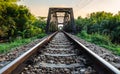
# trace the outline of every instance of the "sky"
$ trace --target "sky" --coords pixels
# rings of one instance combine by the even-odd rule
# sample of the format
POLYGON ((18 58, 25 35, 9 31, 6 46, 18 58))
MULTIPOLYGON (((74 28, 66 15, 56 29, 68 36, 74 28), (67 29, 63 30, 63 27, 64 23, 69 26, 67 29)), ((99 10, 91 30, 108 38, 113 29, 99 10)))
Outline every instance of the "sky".
POLYGON ((19 2, 17 3, 21 5, 26 5, 29 9, 33 15, 38 16, 42 16, 47 17, 48 15, 48 9, 51 7, 72 7, 73 9, 75 18, 77 18, 79 16, 85 17, 89 14, 93 12, 102 11, 110 12, 114 14, 118 13, 119 10, 120 12, 120 0, 22 0, 19 2))

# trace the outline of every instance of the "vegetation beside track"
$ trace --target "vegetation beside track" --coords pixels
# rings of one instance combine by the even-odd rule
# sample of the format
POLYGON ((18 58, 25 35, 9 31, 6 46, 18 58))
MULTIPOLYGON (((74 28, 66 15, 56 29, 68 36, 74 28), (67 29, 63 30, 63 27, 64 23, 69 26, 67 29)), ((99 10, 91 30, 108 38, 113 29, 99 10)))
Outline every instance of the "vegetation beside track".
POLYGON ((84 39, 92 43, 94 43, 105 48, 112 50, 115 54, 120 55, 120 12, 118 12, 118 13, 114 15, 111 13, 106 12, 102 11, 103 12, 94 12, 90 14, 85 18, 82 18, 80 15, 76 20, 76 25, 78 33, 77 36, 82 38, 83 39, 84 39))
POLYGON ((31 42, 36 39, 42 38, 43 37, 47 35, 44 33, 40 33, 42 34, 39 34, 36 36, 29 38, 19 38, 13 39, 15 40, 10 42, 4 43, 0 43, 0 53, 5 53, 10 51, 10 50, 20 46, 23 45, 27 44, 31 42))
POLYGON ((11 3, 11 0, 5 0, 4 2, 4 0, 0 2, 0 39, 8 39, 9 41, 13 40, 18 37, 26 38, 33 37, 41 33, 44 33, 45 32, 45 28, 46 22, 44 19, 46 18, 44 17, 36 17, 32 14, 31 13, 29 9, 25 6, 21 5, 17 5, 17 2, 13 2, 13 0, 12 1, 11 3))
POLYGON ((16 2, 20 0, 0 0, 0 43, 1 41, 0 46, 0 53, 8 52, 11 49, 15 47, 17 47, 21 45, 26 44, 39 37, 41 38, 42 37, 46 35, 45 32, 45 26, 46 24, 45 17, 35 17, 26 6, 16 4, 18 3, 16 2))
POLYGON ((83 31, 79 33, 78 32, 77 36, 89 42, 93 43, 97 45, 105 48, 111 50, 114 54, 119 55, 120 55, 120 45, 118 44, 113 43, 111 42, 109 37, 104 35, 96 34, 98 33, 94 34, 89 34, 85 31, 83 31))

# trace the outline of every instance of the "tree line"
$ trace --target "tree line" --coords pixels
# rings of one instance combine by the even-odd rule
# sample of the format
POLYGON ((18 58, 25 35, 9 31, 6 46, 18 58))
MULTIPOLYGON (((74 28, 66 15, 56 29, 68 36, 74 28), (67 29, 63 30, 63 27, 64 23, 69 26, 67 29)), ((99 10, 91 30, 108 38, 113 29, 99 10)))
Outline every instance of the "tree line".
POLYGON ((85 18, 83 18, 80 16, 75 20, 76 24, 76 27, 78 32, 83 31, 85 31, 89 34, 94 34, 96 33, 101 35, 105 35, 109 37, 111 41, 111 42, 116 43, 120 43, 120 12, 116 13, 118 14, 113 15, 113 13, 101 11, 102 12, 94 12, 90 14, 85 18))
POLYGON ((19 0, 0 0, 0 38, 10 39, 11 38, 15 38, 19 36, 23 38, 27 38, 44 32, 46 22, 45 22, 43 17, 36 18, 34 15, 32 15, 27 7, 22 5, 18 5, 15 3, 19 0))

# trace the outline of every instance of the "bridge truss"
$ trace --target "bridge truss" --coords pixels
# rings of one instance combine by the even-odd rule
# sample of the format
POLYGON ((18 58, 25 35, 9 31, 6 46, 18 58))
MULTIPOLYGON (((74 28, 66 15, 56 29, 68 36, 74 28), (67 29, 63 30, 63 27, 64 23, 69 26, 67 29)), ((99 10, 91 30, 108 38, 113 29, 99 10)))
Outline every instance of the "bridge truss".
POLYGON ((71 8, 49 8, 48 16, 47 19, 46 32, 46 33, 53 32, 59 30, 58 26, 61 25, 63 25, 62 31, 63 30, 67 32, 70 32, 75 33, 76 31, 74 18, 73 9, 71 8), (62 20, 62 21, 59 20, 63 19, 62 20))

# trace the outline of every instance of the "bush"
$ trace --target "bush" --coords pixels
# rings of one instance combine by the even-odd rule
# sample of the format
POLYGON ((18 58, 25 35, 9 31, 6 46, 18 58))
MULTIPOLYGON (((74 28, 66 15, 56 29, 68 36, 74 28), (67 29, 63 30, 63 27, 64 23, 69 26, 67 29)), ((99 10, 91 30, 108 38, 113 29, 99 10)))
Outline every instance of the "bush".
POLYGON ((41 38, 47 35, 44 33, 42 33, 38 35, 37 38, 41 38))
POLYGON ((87 34, 87 32, 83 30, 82 32, 81 30, 81 32, 77 34, 77 36, 82 38, 83 39, 88 40, 86 41, 90 41, 90 39, 91 39, 89 34, 87 34))
POLYGON ((106 48, 110 50, 115 54, 120 55, 120 45, 118 44, 113 44, 111 41, 110 37, 105 35, 101 35, 97 33, 90 34, 86 34, 88 33, 84 31, 81 31, 81 33, 78 33, 77 36, 83 39, 85 39, 85 40, 98 45, 102 47, 106 48))
POLYGON ((92 34, 91 37, 91 42, 96 44, 100 44, 101 45, 102 44, 109 45, 111 42, 110 38, 108 36, 102 35, 95 33, 96 34, 92 34))
POLYGON ((87 32, 83 30, 83 31, 80 32, 82 33, 78 33, 77 36, 80 37, 81 37, 81 38, 93 43, 103 45, 101 44, 109 45, 111 42, 110 38, 108 37, 110 36, 103 35, 97 34, 99 33, 87 34, 87 32))

